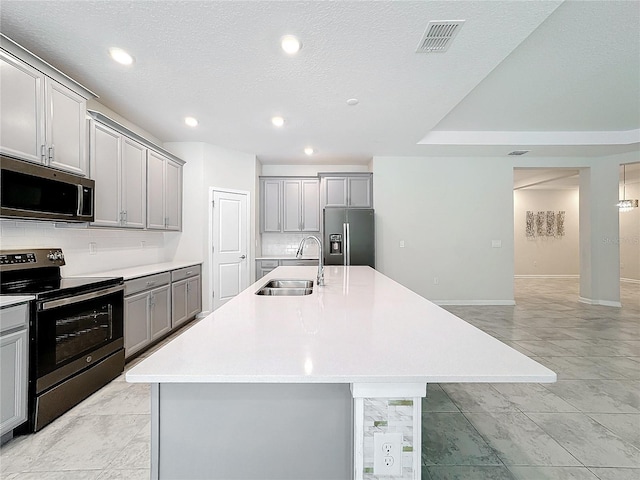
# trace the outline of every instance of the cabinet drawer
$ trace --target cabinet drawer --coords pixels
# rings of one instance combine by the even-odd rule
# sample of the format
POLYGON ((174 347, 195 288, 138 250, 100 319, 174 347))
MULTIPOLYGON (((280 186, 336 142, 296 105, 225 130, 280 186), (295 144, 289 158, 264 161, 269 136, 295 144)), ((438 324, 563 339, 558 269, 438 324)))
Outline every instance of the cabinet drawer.
POLYGON ((200 275, 201 271, 200 265, 196 265, 187 267, 171 271, 171 281, 174 282, 187 278, 195 276, 200 275))
POLYGON ((12 306, 2 309, 0 313, 0 332, 4 332, 22 326, 26 327, 28 323, 28 303, 21 304, 12 306))
POLYGON ((165 272, 159 274, 151 275, 130 280, 125 282, 125 296, 130 295, 160 286, 170 284, 171 276, 169 272, 165 272))
POLYGON ((274 268, 279 266, 279 261, 277 260, 262 260, 258 261, 258 266, 264 268, 274 268))
POLYGON ((281 260, 280 263, 283 266, 317 266, 318 264, 318 260, 281 260))

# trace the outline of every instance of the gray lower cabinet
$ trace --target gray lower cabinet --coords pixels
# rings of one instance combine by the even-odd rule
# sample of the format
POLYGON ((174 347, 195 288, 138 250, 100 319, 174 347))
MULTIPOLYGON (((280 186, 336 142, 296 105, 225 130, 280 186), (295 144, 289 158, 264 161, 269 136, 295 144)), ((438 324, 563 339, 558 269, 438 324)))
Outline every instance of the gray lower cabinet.
POLYGON ((125 357, 128 358, 144 350, 169 333, 175 328, 196 316, 202 310, 201 291, 201 265, 196 265, 132 279, 125 282, 125 306, 124 331, 125 357))
POLYGON ((200 266, 195 266, 173 271, 171 288, 172 292, 172 328, 176 327, 188 320, 193 318, 202 311, 201 303, 201 273, 200 266))
POLYGON ((318 266, 318 260, 289 259, 282 259, 278 260, 256 260, 256 281, 272 271, 279 266, 318 266))
POLYGON ((256 260, 256 281, 258 280, 279 266, 279 260, 256 260))
POLYGON ((171 302, 170 273, 165 273, 138 278, 125 282, 125 326, 124 330, 125 342, 125 357, 129 357, 143 349, 159 338, 171 331, 171 302))
POLYGON ((19 304, 1 309, 0 317, 0 436, 8 436, 7 440, 11 438, 13 429, 19 426, 27 420, 28 352, 28 303, 19 304))
POLYGON ((318 260, 302 260, 296 259, 294 260, 280 260, 280 266, 317 266, 318 264, 318 260))

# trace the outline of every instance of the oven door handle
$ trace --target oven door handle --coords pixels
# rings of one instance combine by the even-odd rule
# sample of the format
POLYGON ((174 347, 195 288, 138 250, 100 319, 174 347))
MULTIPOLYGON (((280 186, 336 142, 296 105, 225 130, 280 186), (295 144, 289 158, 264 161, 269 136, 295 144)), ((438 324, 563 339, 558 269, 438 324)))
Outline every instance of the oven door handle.
POLYGON ((38 311, 43 311, 67 305, 73 304, 107 295, 121 291, 124 291, 124 284, 119 286, 113 287, 92 292, 73 296, 56 300, 40 302, 38 302, 38 311))

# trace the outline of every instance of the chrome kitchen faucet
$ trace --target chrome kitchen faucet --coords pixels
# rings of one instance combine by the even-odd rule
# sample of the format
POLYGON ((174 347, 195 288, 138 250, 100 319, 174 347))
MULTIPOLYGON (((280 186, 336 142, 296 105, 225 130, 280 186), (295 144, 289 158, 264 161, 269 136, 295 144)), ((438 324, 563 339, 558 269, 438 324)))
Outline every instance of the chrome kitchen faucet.
POLYGON ((319 253, 318 269, 317 278, 317 285, 324 285, 324 272, 322 242, 315 236, 307 236, 300 241, 299 247, 296 254, 296 258, 300 258, 302 254, 305 243, 308 239, 312 239, 316 241, 318 245, 319 253))

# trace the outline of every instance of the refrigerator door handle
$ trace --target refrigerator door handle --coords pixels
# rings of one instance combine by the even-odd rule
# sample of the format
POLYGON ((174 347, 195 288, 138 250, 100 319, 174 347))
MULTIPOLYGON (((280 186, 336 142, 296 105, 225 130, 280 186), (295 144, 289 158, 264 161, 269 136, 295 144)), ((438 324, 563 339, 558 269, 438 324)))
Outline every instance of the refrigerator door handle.
POLYGON ((347 224, 343 222, 343 249, 344 247, 343 256, 343 265, 346 266, 347 264, 347 257, 348 245, 347 228, 347 224))
POLYGON ((351 264, 350 253, 350 224, 346 222, 346 265, 350 265, 351 264))

